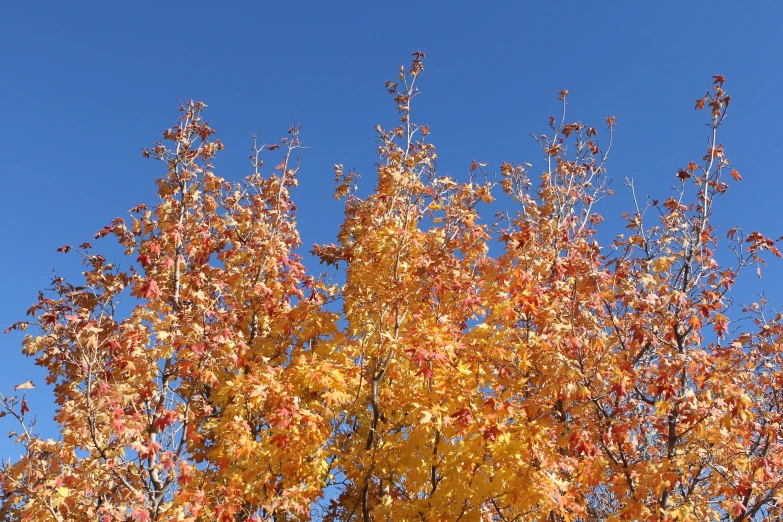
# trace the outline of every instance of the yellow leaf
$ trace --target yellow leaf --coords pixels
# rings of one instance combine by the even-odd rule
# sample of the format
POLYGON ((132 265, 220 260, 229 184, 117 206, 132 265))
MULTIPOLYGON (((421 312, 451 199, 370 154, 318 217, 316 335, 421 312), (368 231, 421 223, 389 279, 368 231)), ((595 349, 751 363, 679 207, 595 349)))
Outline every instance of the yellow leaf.
POLYGON ((13 390, 26 389, 33 389, 34 385, 31 381, 27 381, 23 383, 15 386, 13 390))
POLYGON ((655 272, 662 272, 667 270, 674 262, 674 258, 670 257, 663 256, 655 259, 652 263, 652 267, 655 272))
POLYGON ((265 385, 261 384, 254 386, 253 391, 249 394, 250 398, 258 397, 266 392, 267 388, 265 385))
POLYGON ((70 491, 68 488, 64 487, 57 487, 57 492, 60 496, 64 498, 68 498, 70 491))
POLYGON ((469 363, 460 361, 459 363, 458 361, 457 369, 460 374, 467 375, 472 375, 472 371, 469 363))

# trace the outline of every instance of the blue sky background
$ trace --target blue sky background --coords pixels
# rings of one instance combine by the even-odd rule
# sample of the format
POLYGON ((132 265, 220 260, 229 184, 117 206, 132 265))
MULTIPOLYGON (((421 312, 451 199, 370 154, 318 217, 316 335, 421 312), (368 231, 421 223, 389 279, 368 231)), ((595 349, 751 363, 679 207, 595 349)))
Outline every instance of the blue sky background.
MULTIPOLYGON (((598 209, 607 219, 605 229, 622 233, 619 213, 631 208, 630 194, 622 185, 623 175, 635 178, 638 192, 666 199, 678 168, 702 156, 706 146, 706 115, 693 111, 694 100, 704 94, 714 73, 726 75, 733 105, 720 138, 744 180, 721 199, 717 222, 723 232, 735 224, 776 238, 783 235, 780 205, 783 188, 779 163, 781 110, 781 2, 663 2, 224 2, 4 2, 0 10, 0 246, 0 327, 22 318, 55 269, 63 276, 79 274, 78 258, 56 253, 56 247, 90 241, 95 232, 139 202, 155 203, 154 180, 162 174, 162 165, 142 158, 140 149, 151 144, 178 118, 176 97, 207 102, 207 118, 227 147, 216 162, 218 174, 234 181, 248 173, 251 133, 262 129, 270 142, 283 134, 294 118, 303 123, 302 139, 307 145, 296 199, 304 244, 332 242, 343 214, 339 203, 331 198, 334 163, 362 172, 365 191, 374 180, 375 124, 392 125, 398 116, 383 86, 417 49, 428 54, 414 110, 414 119, 430 125, 442 173, 464 175, 473 159, 498 167, 501 162, 538 162, 542 155, 528 134, 546 132, 547 117, 559 111, 556 91, 569 88, 569 118, 602 128, 604 116, 617 115, 617 135, 608 168, 617 195, 598 209)), ((0 336, 0 390, 10 394, 14 385, 31 378, 38 386, 29 396, 43 433, 52 436, 53 403, 39 367, 20 354, 21 333, 0 336)), ((739 280, 744 299, 766 287, 772 304, 783 305, 783 264, 773 262, 759 283, 750 272, 739 280)), ((17 457, 19 452, 0 436, 0 458, 17 457)), ((8 418, 0 420, 0 432, 15 428, 8 418)), ((98 251, 115 252, 106 241, 97 243, 98 251)))

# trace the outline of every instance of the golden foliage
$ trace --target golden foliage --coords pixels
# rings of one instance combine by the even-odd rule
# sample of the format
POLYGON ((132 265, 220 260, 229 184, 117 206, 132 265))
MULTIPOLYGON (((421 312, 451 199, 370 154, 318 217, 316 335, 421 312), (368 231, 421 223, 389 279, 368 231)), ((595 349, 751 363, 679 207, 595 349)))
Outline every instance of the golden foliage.
POLYGON ((23 430, 15 436, 25 455, 1 470, 4 520, 326 520, 523 520, 527 521, 698 520, 771 520, 781 516, 782 316, 765 314, 765 301, 746 307, 752 324, 736 329, 729 293, 738 273, 768 251, 780 257, 774 242, 757 233, 730 232, 736 263, 723 267, 716 256, 717 236, 710 220, 716 198, 728 189, 724 173, 740 181, 715 138, 729 103, 721 76, 696 108, 710 107, 710 145, 703 161, 680 170, 681 189, 661 205, 654 200, 627 213, 628 231, 602 251, 595 237, 601 218, 592 207, 609 193, 604 171, 615 123, 612 116, 602 143, 595 128, 566 121, 564 90, 562 120, 550 119, 551 136, 537 136, 547 165, 538 185, 530 180, 532 164, 502 163, 498 180, 474 159, 464 182, 436 174, 436 150, 426 139, 430 129, 412 122, 411 109, 425 55, 416 52, 412 66, 386 85, 400 112, 400 126, 379 130, 377 185, 366 199, 356 195, 357 174, 336 165, 336 197, 345 200, 345 218, 334 243, 313 248, 322 262, 342 268, 345 279, 341 286, 309 275, 302 261, 291 189, 297 185, 299 128, 275 144, 254 144, 253 173, 235 184, 217 176, 210 161, 223 146, 202 118, 203 103, 183 103, 179 122, 145 155, 165 162, 167 174, 157 182, 160 204, 131 209, 131 223, 119 218, 96 234, 116 237, 133 263, 111 264, 85 243, 77 249, 86 266, 81 287, 57 278, 30 311, 39 330, 24 341, 24 351, 46 369, 55 393, 60 438, 46 441, 30 431, 25 382, 16 387, 23 397, 2 397, 3 415, 15 416, 23 430), (497 184, 515 208, 485 222, 478 210, 493 205, 497 184), (262 175, 262 152, 283 155, 270 174, 262 175), (121 318, 117 304, 129 293, 135 306, 121 318))

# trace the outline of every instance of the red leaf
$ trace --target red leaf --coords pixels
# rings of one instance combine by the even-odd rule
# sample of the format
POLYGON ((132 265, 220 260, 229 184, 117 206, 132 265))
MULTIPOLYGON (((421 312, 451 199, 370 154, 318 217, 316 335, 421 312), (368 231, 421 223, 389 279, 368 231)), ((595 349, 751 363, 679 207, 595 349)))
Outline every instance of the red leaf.
POLYGON ((738 517, 744 513, 747 509, 743 504, 743 503, 738 501, 733 505, 732 510, 734 517, 738 517))
POLYGON ((150 522, 150 518, 149 511, 143 508, 139 507, 134 507, 131 514, 138 522, 150 522))
POLYGON ((175 421, 177 417, 176 412, 172 411, 168 411, 163 415, 155 420, 153 424, 154 428, 161 431, 172 425, 175 421))
POLYGON ((485 439, 491 442, 496 442, 497 438, 502 432, 500 428, 496 425, 492 425, 484 430, 482 434, 485 439))
POLYGON ((724 338, 729 329, 728 328, 728 319, 723 318, 718 320, 714 323, 713 328, 720 338, 724 338))
POLYGON ((154 279, 150 279, 146 281, 146 282, 143 288, 143 296, 148 299, 153 298, 157 298, 159 295, 159 291, 157 283, 154 279))

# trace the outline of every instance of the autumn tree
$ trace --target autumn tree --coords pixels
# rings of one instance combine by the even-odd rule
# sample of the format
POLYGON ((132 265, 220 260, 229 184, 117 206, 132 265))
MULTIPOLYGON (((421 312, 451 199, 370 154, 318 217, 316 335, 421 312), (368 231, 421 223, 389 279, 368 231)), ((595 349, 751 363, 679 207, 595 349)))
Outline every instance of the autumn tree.
MULTIPOLYGON (((341 376, 329 372, 318 345, 336 332, 334 316, 321 308, 330 292, 306 274, 298 253, 299 240, 289 191, 296 183, 299 130, 293 127, 286 138, 273 145, 256 143, 252 159, 254 172, 236 185, 214 175, 210 161, 223 146, 202 118, 203 103, 183 103, 178 125, 164 132, 164 141, 143 153, 164 162, 168 174, 157 182, 160 202, 151 210, 142 204, 132 209, 130 222, 119 218, 95 236, 114 236, 136 262, 123 272, 84 244, 74 249, 85 263, 84 282, 77 287, 58 277, 29 313, 35 316, 41 334, 25 339, 24 350, 49 371, 48 383, 54 385, 61 436, 57 441, 40 439, 25 431, 17 441, 27 450, 24 458, 3 470, 4 512, 9 519, 34 520, 247 520, 278 512, 307 514, 307 506, 320 495, 328 458, 329 422, 321 397, 341 376), (270 176, 261 176, 261 153, 281 148, 283 157, 270 176), (126 318, 116 316, 118 300, 127 293, 135 305, 126 318)), ((25 424, 25 403, 17 412, 8 398, 5 407, 25 424)))
POLYGON ((708 113, 708 146, 705 153, 675 172, 676 191, 664 199, 641 198, 629 179, 630 208, 625 232, 606 245, 599 244, 600 201, 610 195, 606 167, 616 123, 612 116, 599 128, 567 120, 567 90, 559 93, 561 113, 536 140, 543 158, 543 173, 529 163, 502 162, 496 172, 474 160, 463 180, 438 173, 428 127, 411 119, 425 54, 415 52, 411 66, 385 85, 398 108, 399 124, 378 129, 377 180, 364 198, 356 190, 359 174, 336 165, 336 197, 344 201, 346 215, 334 242, 313 246, 315 257, 341 274, 340 283, 310 274, 304 266, 290 191, 297 185, 301 144, 298 126, 273 145, 254 140, 250 174, 234 184, 215 174, 211 159, 224 147, 203 118, 204 103, 183 103, 179 123, 144 155, 162 161, 166 174, 157 182, 158 204, 139 205, 96 234, 115 238, 126 251, 122 264, 109 262, 87 244, 59 249, 80 255, 86 268, 78 285, 56 277, 16 329, 36 328, 22 348, 47 370, 57 404, 58 439, 44 439, 33 430, 24 382, 13 396, 1 396, 4 416, 14 418, 23 457, 2 468, 2 513, 6 520, 354 520, 613 521, 778 520, 782 501, 783 316, 769 309, 766 299, 740 306, 731 297, 739 274, 764 263, 763 254, 781 257, 774 241, 757 232, 719 231, 712 220, 721 196, 742 177, 730 163, 718 136, 730 103, 721 75, 695 107, 708 113), (277 166, 266 170, 262 156, 277 155, 277 166))

